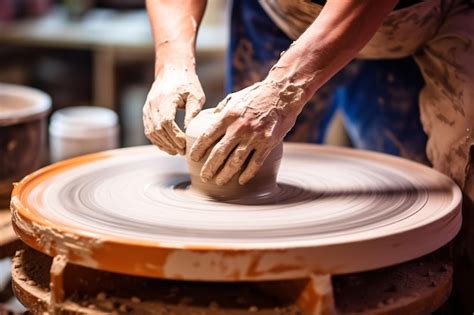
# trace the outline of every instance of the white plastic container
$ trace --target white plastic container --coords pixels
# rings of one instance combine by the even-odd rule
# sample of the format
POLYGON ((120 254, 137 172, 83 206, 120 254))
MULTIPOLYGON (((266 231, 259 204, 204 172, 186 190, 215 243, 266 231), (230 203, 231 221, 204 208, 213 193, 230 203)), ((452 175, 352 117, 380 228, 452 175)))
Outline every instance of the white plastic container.
POLYGON ((52 115, 49 128, 50 144, 50 156, 51 162, 56 162, 65 159, 85 154, 111 149, 117 148, 119 144, 119 134, 118 117, 115 112, 109 109, 99 107, 83 106, 65 108, 57 111, 52 115))

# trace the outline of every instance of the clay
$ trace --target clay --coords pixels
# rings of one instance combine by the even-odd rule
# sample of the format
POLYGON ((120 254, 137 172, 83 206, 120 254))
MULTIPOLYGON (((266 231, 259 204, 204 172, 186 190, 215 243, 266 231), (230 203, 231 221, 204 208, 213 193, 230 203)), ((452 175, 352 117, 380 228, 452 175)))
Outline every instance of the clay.
POLYGON ((205 128, 197 138, 188 155, 194 162, 205 161, 200 174, 202 180, 206 182, 215 178, 215 182, 220 185, 226 184, 237 172, 242 171, 238 178, 241 185, 248 183, 257 173, 273 150, 279 146, 287 132, 292 128, 305 102, 305 96, 304 84, 295 84, 287 80, 277 81, 266 79, 242 90, 228 95, 214 110, 218 118, 205 128), (209 152, 208 157, 204 158, 205 152, 209 152))
POLYGON ((449 178, 425 166, 387 155, 349 149, 299 144, 285 144, 280 170, 277 179, 278 193, 249 204, 220 202, 189 189, 190 181, 184 158, 173 157, 150 146, 109 151, 54 164, 27 177, 15 187, 12 199, 13 224, 21 239, 31 246, 50 255, 62 254, 72 263, 108 271, 163 278, 214 281, 278 280, 308 277, 311 273, 340 274, 374 269, 399 263, 430 253, 450 241, 459 230, 461 222, 461 191, 449 178), (129 259, 122 259, 124 251, 129 259))
POLYGON ((188 148, 186 158, 191 179, 191 189, 195 192, 215 199, 221 201, 250 204, 258 201, 263 198, 268 199, 278 194, 278 189, 276 181, 279 168, 283 152, 283 146, 281 142, 269 155, 260 169, 252 179, 244 185, 239 184, 239 180, 242 170, 235 174, 228 182, 223 185, 218 184, 215 179, 204 182, 201 177, 202 168, 206 161, 212 148, 212 146, 202 159, 197 162, 192 160, 190 154, 191 150, 189 150, 193 145, 196 139, 205 132, 207 128, 216 122, 221 116, 212 109, 207 109, 200 112, 190 123, 186 131, 186 147, 188 148))

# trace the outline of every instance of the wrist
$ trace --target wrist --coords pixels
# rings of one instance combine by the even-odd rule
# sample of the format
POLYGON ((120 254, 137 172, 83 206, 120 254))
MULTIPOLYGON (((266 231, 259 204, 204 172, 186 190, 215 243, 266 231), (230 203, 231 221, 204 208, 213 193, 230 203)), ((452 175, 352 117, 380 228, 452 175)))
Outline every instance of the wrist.
POLYGON ((297 89, 302 91, 304 96, 303 97, 305 102, 312 96, 321 85, 318 81, 318 71, 310 69, 300 69, 297 64, 285 65, 277 63, 270 71, 264 81, 278 87, 283 90, 290 89, 297 89))
POLYGON ((283 76, 281 77, 268 77, 259 83, 263 89, 261 93, 270 97, 269 105, 279 113, 281 117, 285 117, 291 120, 301 111, 308 99, 308 95, 305 87, 294 83, 288 78, 283 76))
POLYGON ((323 68, 316 58, 314 53, 310 53, 305 45, 297 44, 291 46, 289 50, 282 55, 276 64, 272 67, 267 76, 266 80, 275 82, 291 84, 299 87, 304 90, 306 95, 312 96, 320 86, 324 83, 322 74, 323 68))
POLYGON ((188 45, 182 44, 167 43, 156 49, 155 58, 155 78, 160 73, 166 69, 173 68, 179 70, 191 71, 195 72, 195 57, 194 48, 188 45))

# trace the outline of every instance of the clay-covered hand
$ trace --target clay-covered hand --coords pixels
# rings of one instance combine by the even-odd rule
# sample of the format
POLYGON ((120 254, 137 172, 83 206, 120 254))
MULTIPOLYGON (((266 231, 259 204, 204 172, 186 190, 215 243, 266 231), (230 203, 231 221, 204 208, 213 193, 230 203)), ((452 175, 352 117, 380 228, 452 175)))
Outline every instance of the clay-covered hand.
POLYGON ((215 144, 203 166, 200 173, 201 179, 205 182, 215 179, 216 184, 223 185, 227 182, 245 166, 239 177, 239 183, 243 185, 253 178, 262 165, 269 154, 283 139, 286 134, 293 126, 304 104, 304 89, 287 82, 275 82, 263 80, 245 89, 228 95, 215 109, 219 116, 215 123, 211 126, 196 140, 191 149, 190 158, 196 162, 202 159, 206 152, 215 144))
POLYGON ((145 133, 148 139, 162 150, 173 155, 179 154, 184 155, 186 147, 185 134, 178 126, 175 121, 175 117, 177 108, 185 109, 185 128, 190 120, 197 115, 202 108, 205 101, 205 96, 196 73, 183 67, 182 69, 166 67, 157 76, 148 94, 143 110, 143 118, 145 133))

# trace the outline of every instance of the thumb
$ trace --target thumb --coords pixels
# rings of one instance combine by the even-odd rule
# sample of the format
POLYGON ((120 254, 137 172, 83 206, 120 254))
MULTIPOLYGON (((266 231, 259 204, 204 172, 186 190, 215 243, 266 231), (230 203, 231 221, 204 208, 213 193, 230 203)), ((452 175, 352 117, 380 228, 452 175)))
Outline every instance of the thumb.
POLYGON ((187 98, 186 105, 186 110, 184 124, 184 125, 186 129, 189 123, 201 110, 205 101, 205 96, 203 95, 200 97, 190 94, 189 94, 187 98))

